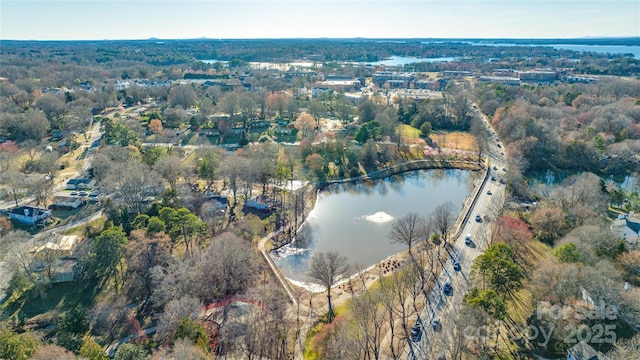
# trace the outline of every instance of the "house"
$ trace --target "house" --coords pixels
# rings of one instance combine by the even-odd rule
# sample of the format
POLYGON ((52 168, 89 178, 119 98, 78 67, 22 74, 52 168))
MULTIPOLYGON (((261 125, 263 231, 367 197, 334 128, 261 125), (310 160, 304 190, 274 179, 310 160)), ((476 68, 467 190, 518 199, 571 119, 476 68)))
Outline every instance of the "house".
POLYGON ((600 352, 593 349, 590 345, 583 341, 581 341, 575 345, 567 350, 567 360, 603 360, 608 359, 605 355, 600 352))
POLYGON ((631 245, 637 245, 640 234, 640 219, 632 212, 626 214, 620 214, 616 220, 614 220, 611 226, 611 231, 619 236, 624 240, 631 245))
POLYGON ((67 183, 65 187, 65 189, 70 190, 84 190, 91 189, 95 186, 96 182, 95 180, 84 178, 71 178, 67 183))
POLYGON ((36 259, 44 257, 50 257, 49 254, 53 254, 53 256, 58 257, 71 257, 76 244, 80 239, 77 235, 68 235, 62 236, 56 235, 52 237, 52 240, 32 250, 34 253, 36 259))
POLYGON ((13 208, 9 214, 10 219, 23 224, 31 225, 35 225, 41 223, 46 219, 52 216, 52 214, 49 210, 42 208, 27 206, 21 206, 19 207, 13 208))
POLYGON ((54 207, 63 207, 76 209, 84 204, 82 197, 70 196, 57 196, 53 198, 51 206, 54 207))

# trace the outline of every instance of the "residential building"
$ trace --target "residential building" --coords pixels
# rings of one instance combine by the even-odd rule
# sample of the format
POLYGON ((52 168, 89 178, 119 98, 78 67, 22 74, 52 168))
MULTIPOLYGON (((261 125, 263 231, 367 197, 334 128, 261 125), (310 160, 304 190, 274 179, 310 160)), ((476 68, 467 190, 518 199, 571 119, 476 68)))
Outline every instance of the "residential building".
POLYGON ((575 345, 567 350, 567 360, 606 360, 609 358, 600 352, 593 349, 590 345, 583 341, 581 341, 575 345))
POLYGON ((626 241, 629 244, 634 246, 638 244, 638 240, 640 237, 640 219, 637 215, 632 212, 627 214, 623 214, 619 215, 617 219, 613 221, 611 225, 611 229, 613 233, 618 235, 622 239, 626 241))
POLYGON ((49 210, 42 208, 27 206, 21 206, 19 207, 13 208, 9 214, 10 219, 23 224, 29 225, 33 225, 40 224, 46 219, 52 216, 52 214, 49 210))
POLYGON ((96 182, 95 180, 83 178, 73 178, 69 180, 68 179, 67 185, 66 183, 65 189, 70 190, 84 190, 91 189, 95 186, 96 182))
POLYGON ((84 204, 82 197, 72 196, 55 196, 52 200, 51 207, 64 207, 69 208, 76 209, 84 204))
POLYGON ((496 83, 506 85, 516 85, 516 86, 520 85, 521 81, 520 79, 515 77, 493 76, 482 76, 480 77, 479 78, 480 82, 485 82, 496 83))
POLYGON ((557 78, 557 71, 544 71, 538 70, 540 71, 517 71, 518 78, 523 82, 547 83, 554 82, 557 78))

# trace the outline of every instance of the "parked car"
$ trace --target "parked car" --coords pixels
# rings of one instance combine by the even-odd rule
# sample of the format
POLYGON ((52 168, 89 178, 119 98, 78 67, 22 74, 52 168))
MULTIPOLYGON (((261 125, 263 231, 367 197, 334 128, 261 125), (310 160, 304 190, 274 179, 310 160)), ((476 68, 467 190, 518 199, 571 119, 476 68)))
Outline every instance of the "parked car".
POLYGON ((75 191, 73 191, 69 194, 72 196, 78 196, 79 194, 79 192, 75 191))
POLYGON ((439 328, 440 323, 439 318, 435 317, 437 318, 434 318, 431 322, 432 326, 434 330, 437 330, 438 326, 439 328))
POLYGON ((487 191, 487 195, 492 195, 492 193, 490 189, 488 190, 487 191))
POLYGON ((81 191, 77 194, 80 196, 86 196, 89 194, 85 191, 81 191))
POLYGON ((471 244, 471 234, 469 234, 471 233, 467 234, 465 238, 465 242, 467 245, 471 244))
POLYGON ((476 215, 475 217, 475 221, 481 223, 482 221, 482 217, 480 215, 476 215))
POLYGON ((411 339, 414 342, 418 342, 421 340, 422 332, 422 328, 419 323, 420 322, 416 322, 412 328, 410 333, 411 339))

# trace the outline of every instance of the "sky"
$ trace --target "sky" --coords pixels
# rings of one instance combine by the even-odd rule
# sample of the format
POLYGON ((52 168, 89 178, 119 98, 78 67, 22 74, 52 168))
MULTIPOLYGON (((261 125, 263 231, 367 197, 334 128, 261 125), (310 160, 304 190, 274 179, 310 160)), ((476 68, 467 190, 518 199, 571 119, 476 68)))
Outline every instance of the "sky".
POLYGON ((640 0, 586 0, 580 1, 558 0, 470 0, 383 0, 202 0, 190 1, 156 0, 109 1, 99 0, 0 0, 0 40, 102 40, 159 38, 164 39, 206 38, 223 39, 252 38, 352 38, 356 37, 373 38, 563 38, 640 36, 640 0))

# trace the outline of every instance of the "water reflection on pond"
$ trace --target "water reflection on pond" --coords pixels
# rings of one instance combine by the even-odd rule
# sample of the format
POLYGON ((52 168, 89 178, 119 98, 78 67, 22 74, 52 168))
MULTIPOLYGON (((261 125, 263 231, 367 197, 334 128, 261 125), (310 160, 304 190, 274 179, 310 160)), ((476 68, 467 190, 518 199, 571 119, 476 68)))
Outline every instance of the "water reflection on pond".
POLYGON ((426 215, 433 211, 435 207, 444 202, 451 201, 460 210, 463 201, 470 193, 478 173, 465 170, 422 170, 402 174, 379 180, 348 184, 335 184, 320 192, 314 208, 296 238, 287 251, 289 255, 275 259, 277 264, 288 278, 299 281, 308 281, 305 275, 310 258, 314 253, 328 251, 338 251, 349 260, 349 263, 368 267, 404 249, 403 245, 391 244, 387 238, 393 220, 410 212, 416 212, 426 215))

